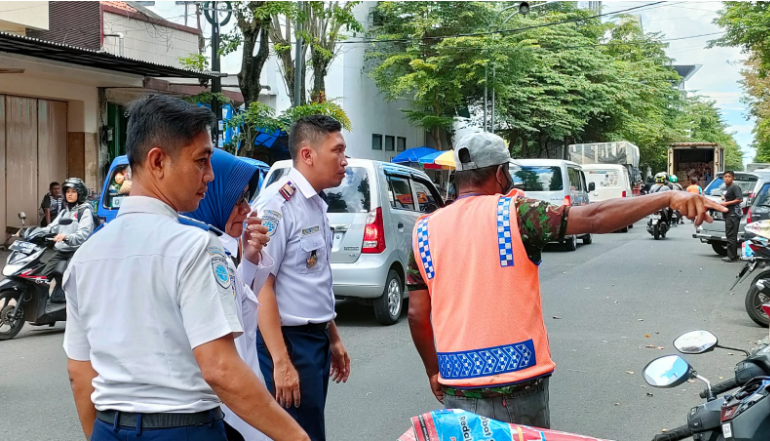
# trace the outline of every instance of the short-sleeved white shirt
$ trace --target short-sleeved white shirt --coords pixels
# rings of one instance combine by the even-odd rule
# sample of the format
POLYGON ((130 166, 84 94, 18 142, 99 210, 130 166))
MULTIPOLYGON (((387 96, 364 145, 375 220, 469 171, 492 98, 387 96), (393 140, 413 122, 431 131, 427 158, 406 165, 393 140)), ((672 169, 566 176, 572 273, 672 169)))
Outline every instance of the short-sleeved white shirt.
POLYGON ((116 219, 88 240, 74 255, 64 276, 68 318, 64 339, 64 349, 70 359, 90 362, 98 375, 93 382, 95 389, 91 399, 98 410, 111 410, 142 413, 193 413, 209 410, 220 405, 220 401, 203 377, 191 349, 229 334, 237 336, 243 331, 237 313, 227 258, 220 242, 214 234, 195 227, 180 224, 176 212, 162 201, 147 197, 131 196, 124 200, 116 219))
POLYGON ((272 273, 275 277, 275 292, 282 326, 293 326, 328 322, 335 318, 335 304, 330 260, 332 236, 327 216, 328 205, 298 170, 292 168, 288 175, 262 191, 252 207, 262 219, 263 224, 269 227, 270 241, 265 248, 275 262, 272 273), (290 182, 294 191, 287 200, 280 189, 290 182))

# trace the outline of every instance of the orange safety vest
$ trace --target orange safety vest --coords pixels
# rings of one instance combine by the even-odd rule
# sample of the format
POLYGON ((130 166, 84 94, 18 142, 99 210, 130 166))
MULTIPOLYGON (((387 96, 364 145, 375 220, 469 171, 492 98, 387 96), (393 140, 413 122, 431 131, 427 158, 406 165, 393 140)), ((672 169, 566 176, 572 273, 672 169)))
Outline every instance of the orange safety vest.
POLYGON ((433 327, 440 372, 440 383, 447 386, 465 388, 477 388, 506 385, 551 374, 556 366, 551 358, 547 335, 542 313, 537 266, 529 259, 519 232, 514 201, 521 193, 515 190, 507 195, 474 196, 458 199, 451 205, 419 219, 415 227, 413 245, 416 260, 431 297, 433 327))
POLYGON ((699 194, 702 192, 699 186, 694 184, 692 185, 690 185, 687 189, 688 192, 692 193, 699 194))

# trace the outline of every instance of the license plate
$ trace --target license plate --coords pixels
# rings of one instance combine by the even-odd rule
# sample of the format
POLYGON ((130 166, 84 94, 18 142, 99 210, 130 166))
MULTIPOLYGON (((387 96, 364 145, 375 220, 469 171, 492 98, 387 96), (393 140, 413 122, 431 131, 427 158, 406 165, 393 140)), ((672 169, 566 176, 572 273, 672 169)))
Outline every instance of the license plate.
POLYGON ((733 437, 731 423, 727 422, 729 423, 724 423, 722 426, 723 434, 726 440, 733 437))
POLYGON ((21 252, 25 254, 31 254, 36 248, 34 244, 26 242, 21 241, 17 241, 12 243, 8 248, 13 251, 17 251, 21 252))

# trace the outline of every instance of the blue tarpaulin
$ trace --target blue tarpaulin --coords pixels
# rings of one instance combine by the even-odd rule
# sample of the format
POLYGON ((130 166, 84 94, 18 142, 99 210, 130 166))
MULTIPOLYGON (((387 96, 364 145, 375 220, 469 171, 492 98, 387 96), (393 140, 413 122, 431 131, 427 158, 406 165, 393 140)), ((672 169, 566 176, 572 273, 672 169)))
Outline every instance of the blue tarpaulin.
POLYGON ((420 158, 424 157, 431 154, 438 153, 442 153, 434 149, 424 146, 420 146, 422 147, 417 147, 408 149, 393 158, 392 163, 402 164, 411 163, 419 163, 420 158))

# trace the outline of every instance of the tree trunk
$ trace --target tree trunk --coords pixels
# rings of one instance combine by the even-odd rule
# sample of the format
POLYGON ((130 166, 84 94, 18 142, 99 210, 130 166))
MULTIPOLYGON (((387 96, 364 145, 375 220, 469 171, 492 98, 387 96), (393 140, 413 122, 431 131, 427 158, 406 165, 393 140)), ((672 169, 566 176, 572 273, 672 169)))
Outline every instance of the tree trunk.
POLYGON ((325 80, 331 60, 327 60, 320 52, 313 47, 311 47, 311 58, 313 73, 313 87, 311 95, 311 101, 314 103, 322 103, 326 101, 325 80))
MULTIPOLYGON (((269 19, 258 19, 255 10, 263 6, 265 2, 250 2, 247 7, 252 11, 254 18, 249 19, 240 13, 238 19, 238 25, 243 35, 242 68, 238 75, 239 85, 247 108, 253 103, 258 101, 262 86, 260 82, 261 72, 269 56, 269 19)), ((252 142, 245 142, 243 149, 244 156, 250 155, 254 147, 252 142)), ((244 132, 249 132, 248 128, 244 132)))

